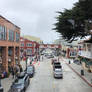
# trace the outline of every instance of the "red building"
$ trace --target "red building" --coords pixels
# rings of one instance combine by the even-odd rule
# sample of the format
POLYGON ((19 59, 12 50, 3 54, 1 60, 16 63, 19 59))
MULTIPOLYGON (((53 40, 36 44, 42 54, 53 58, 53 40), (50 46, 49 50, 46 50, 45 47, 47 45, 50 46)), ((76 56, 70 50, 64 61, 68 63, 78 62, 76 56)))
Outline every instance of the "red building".
POLYGON ((26 56, 33 56, 39 54, 39 44, 37 42, 33 41, 31 41, 22 37, 20 38, 21 48, 20 46, 21 50, 21 57, 26 56))
POLYGON ((78 50, 73 48, 67 48, 66 53, 66 57, 69 58, 75 58, 77 56, 78 50))
POLYGON ((20 63, 20 28, 14 24, 13 23, 2 16, 0 16, 0 70, 1 72, 0 73, 5 70, 6 71, 8 72, 8 68, 12 66, 13 64, 13 66, 20 63))

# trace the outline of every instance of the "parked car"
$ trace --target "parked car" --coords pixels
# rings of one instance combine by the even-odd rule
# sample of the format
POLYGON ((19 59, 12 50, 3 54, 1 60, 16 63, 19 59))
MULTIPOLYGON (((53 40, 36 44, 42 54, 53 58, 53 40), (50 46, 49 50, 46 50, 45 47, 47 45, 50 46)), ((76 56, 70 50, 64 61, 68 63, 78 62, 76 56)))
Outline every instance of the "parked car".
POLYGON ((29 76, 29 77, 33 77, 35 72, 35 68, 34 65, 30 65, 29 67, 28 65, 26 72, 29 76))
POLYGON ((62 68, 55 68, 55 70, 53 72, 54 78, 63 78, 63 75, 62 68))
POLYGON ((26 88, 29 86, 30 82, 30 80, 28 74, 26 74, 23 72, 21 72, 12 84, 10 89, 9 92, 25 92, 26 88))
POLYGON ((76 64, 80 65, 81 64, 80 61, 81 60, 75 59, 73 62, 76 64))
POLYGON ((55 69, 62 69, 62 66, 58 64, 57 65, 53 65, 53 69, 55 72, 55 69))
POLYGON ((0 81, 0 92, 3 92, 3 88, 1 84, 1 79, 0 81))
POLYGON ((53 58, 55 57, 51 54, 49 54, 45 57, 49 58, 53 58))
POLYGON ((58 62, 53 62, 53 66, 57 65, 61 65, 61 63, 57 61, 58 62))
POLYGON ((0 85, 0 92, 4 92, 3 89, 2 85, 1 87, 0 85))

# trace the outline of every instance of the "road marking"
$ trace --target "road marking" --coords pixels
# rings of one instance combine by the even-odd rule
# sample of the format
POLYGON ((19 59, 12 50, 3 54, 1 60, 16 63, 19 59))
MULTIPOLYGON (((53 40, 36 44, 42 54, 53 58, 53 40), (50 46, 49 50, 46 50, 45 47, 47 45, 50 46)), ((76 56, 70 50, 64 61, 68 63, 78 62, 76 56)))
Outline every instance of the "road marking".
POLYGON ((53 87, 55 90, 55 86, 53 82, 53 87))

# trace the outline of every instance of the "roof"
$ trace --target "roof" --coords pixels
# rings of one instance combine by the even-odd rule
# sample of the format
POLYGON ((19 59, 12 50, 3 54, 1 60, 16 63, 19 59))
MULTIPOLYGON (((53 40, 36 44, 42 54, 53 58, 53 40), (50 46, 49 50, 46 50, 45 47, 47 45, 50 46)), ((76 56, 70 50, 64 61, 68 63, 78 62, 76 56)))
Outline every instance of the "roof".
POLYGON ((7 19, 0 15, 1 19, 2 18, 13 25, 19 29, 21 28, 19 27, 11 22, 12 21, 7 20, 7 19))
POLYGON ((24 35, 24 39, 25 38, 32 41, 38 42, 42 42, 42 40, 38 37, 36 37, 28 35, 24 35))
POLYGON ((84 40, 84 43, 92 43, 92 38, 87 39, 89 40, 84 40))

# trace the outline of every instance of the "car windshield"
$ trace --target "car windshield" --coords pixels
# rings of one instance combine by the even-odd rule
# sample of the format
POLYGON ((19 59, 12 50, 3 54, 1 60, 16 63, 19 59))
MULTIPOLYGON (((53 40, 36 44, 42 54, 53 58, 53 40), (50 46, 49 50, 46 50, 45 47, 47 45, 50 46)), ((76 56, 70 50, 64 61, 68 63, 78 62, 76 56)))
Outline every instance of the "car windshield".
POLYGON ((60 69, 55 69, 55 72, 62 72, 62 70, 60 69))
POLYGON ((29 66, 31 67, 27 67, 27 70, 32 70, 33 68, 33 66, 29 66))
POLYGON ((32 72, 33 69, 27 69, 27 72, 32 72))
POLYGON ((24 81, 22 77, 21 79, 17 79, 15 80, 15 84, 20 84, 24 83, 24 81))

